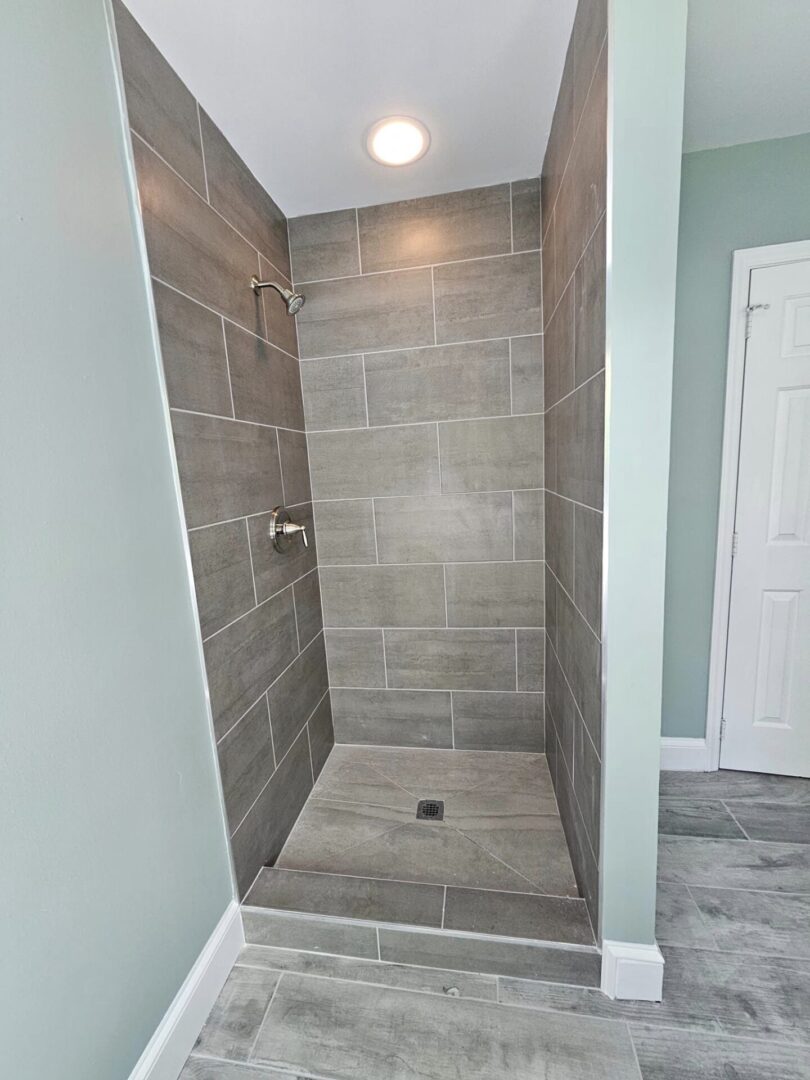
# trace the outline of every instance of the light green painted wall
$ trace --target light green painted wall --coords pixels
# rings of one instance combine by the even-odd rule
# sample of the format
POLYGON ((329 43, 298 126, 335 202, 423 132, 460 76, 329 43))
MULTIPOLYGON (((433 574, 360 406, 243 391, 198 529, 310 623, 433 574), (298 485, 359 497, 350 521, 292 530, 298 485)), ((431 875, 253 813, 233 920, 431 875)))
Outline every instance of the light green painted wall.
POLYGON ((609 33, 610 63, 609 82, 606 463, 606 581, 604 627, 604 706, 601 871, 601 937, 608 939, 652 945, 655 931, 657 835, 669 431, 686 34, 686 0, 651 5, 647 0, 611 0, 609 33))
POLYGON ((125 1080, 233 895, 168 433, 131 197, 104 5, 100 0, 12 0, 0 15, 0 104, 4 145, 0 162, 0 294, 4 300, 0 378, 0 512, 2 519, 0 654, 0 818, 3 840, 0 867, 0 1072, 17 1080, 125 1080))
POLYGON ((810 238, 810 134, 687 154, 683 158, 678 269, 668 530, 663 729, 664 736, 703 737, 705 729, 724 408, 732 255, 733 250, 810 238))

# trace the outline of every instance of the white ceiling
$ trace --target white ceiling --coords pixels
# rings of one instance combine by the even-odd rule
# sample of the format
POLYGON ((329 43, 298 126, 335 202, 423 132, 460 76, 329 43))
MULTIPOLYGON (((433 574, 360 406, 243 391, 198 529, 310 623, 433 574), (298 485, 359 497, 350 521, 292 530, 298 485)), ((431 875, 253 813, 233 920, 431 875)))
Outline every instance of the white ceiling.
POLYGON ((539 174, 577 0, 231 0, 126 0, 133 14, 288 216, 442 192, 539 174), (364 134, 375 120, 390 114, 414 115, 430 128, 433 143, 425 159, 395 170, 373 162, 364 151, 364 134))
POLYGON ((684 149, 690 151, 810 132, 810 69, 807 61, 810 48, 810 0, 689 0, 684 149))

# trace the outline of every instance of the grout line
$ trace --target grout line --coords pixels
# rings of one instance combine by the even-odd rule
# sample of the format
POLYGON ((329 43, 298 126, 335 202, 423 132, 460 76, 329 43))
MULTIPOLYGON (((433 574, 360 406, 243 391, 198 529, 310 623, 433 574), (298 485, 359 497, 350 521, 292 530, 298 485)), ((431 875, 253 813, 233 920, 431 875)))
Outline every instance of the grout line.
POLYGON ((225 329, 225 320, 221 315, 220 317, 222 332, 225 358, 230 400, 232 413, 232 418, 235 419, 235 407, 230 366, 226 332, 225 329))
POLYGON ((519 688, 518 652, 518 642, 517 638, 518 628, 514 628, 515 650, 515 692, 518 692, 519 688))
POLYGON ((363 376, 364 396, 364 403, 366 422, 366 428, 370 428, 369 417, 367 382, 367 378, 365 362, 365 354, 361 354, 361 364, 363 376))
MULTIPOLYGON (((484 344, 491 344, 502 341, 507 341, 511 338, 524 338, 543 337, 545 331, 541 330, 534 333, 512 334, 479 339, 466 339, 455 341, 415 346, 401 346, 389 348, 366 349, 365 353, 369 356, 388 355, 416 350, 424 350, 443 349, 449 346, 484 344)), ((303 357, 299 359, 303 363, 318 361, 349 358, 359 355, 357 351, 349 353, 341 354, 330 354, 314 357, 303 357)), ((168 284, 168 288, 176 288, 168 284)))
MULTIPOLYGON (((385 687, 396 691, 403 690, 409 693, 426 693, 430 694, 459 692, 458 693, 492 694, 515 693, 511 688, 491 689, 477 689, 472 691, 461 687, 444 687, 434 688, 412 687, 385 687)), ((352 686, 334 685, 330 688, 336 690, 367 691, 378 691, 384 687, 352 686)), ((332 630, 357 629, 380 630, 380 627, 350 628, 336 628, 328 627, 327 631, 332 630)), ((544 691, 521 691, 518 693, 543 697, 544 691)), ((366 744, 343 743, 340 745, 361 745, 370 747, 385 748, 379 744, 370 743, 366 744)), ((496 751, 501 753, 505 752, 524 753, 536 753, 540 751, 496 751)), ((394 749, 421 749, 413 746, 404 747, 395 746, 394 749)), ((423 749, 448 749, 440 747, 423 747, 423 749)), ((472 751, 476 752, 491 752, 489 751, 472 751)), ((515 629, 513 628, 499 628, 503 629, 515 629)), ((544 629, 542 628, 528 628, 532 629, 544 629)), ((382 632, 386 632, 383 627, 382 632)))
POLYGON ((445 914, 446 910, 447 888, 446 883, 443 887, 443 899, 442 904, 441 925, 441 929, 445 929, 445 914))
MULTIPOLYGON (((568 288, 576 274, 593 239, 597 231, 606 217, 607 209, 604 209, 596 224, 584 243, 582 250, 568 278, 562 287, 554 307, 550 313, 547 320, 544 320, 544 330, 549 325, 557 311, 568 288)), ((556 268, 556 257, 555 259, 555 270, 556 268)))
POLYGON ((379 930, 379 926, 376 926, 375 928, 378 959, 380 962, 382 961, 381 952, 380 935, 379 930))
POLYGON ((606 370, 604 366, 603 367, 576 386, 570 391, 546 407, 543 415, 545 416, 563 402, 572 397, 590 383, 604 374, 606 370))
POLYGON ((316 781, 314 770, 310 729, 309 724, 309 719, 308 719, 305 726, 307 734, 307 739, 309 756, 309 760, 312 779, 313 789, 316 781))
POLYGON ((195 99, 197 115, 201 154, 204 176, 206 202, 211 206, 207 169, 205 150, 205 146, 203 137, 201 121, 201 113, 199 101, 195 99))
POLYGON ((451 732, 451 749, 455 750, 455 730, 454 707, 454 696, 453 691, 449 691, 450 701, 450 710, 451 732))
POLYGON ((438 344, 437 337, 437 321, 436 310, 435 287, 435 278, 434 267, 430 266, 431 278, 432 305, 433 323, 434 346, 438 344))
MULTIPOLYGON (((286 281, 290 281, 288 275, 278 267, 247 237, 229 220, 196 189, 189 182, 182 174, 178 172, 170 162, 166 159, 136 130, 130 127, 131 134, 135 137, 185 185, 202 203, 222 221, 246 244, 259 256, 265 259, 276 272, 286 281)), ((269 192, 262 188, 268 196, 269 192)), ((259 264, 259 274, 262 268, 259 264)))
MULTIPOLYGON (((509 416, 517 415, 514 412, 513 387, 512 360, 512 341, 510 337, 508 340, 508 354, 509 394, 509 416)), ((542 414, 545 415, 545 409, 542 414)))
MULTIPOLYGON (((216 315, 242 332, 261 341, 265 344, 293 360, 299 360, 294 355, 288 352, 281 346, 235 320, 227 315, 179 288, 174 284, 152 273, 151 280, 174 292, 200 307, 216 315)), ((262 321, 264 322, 264 314, 262 308, 262 321)))
POLYGON ((362 259, 359 228, 359 211, 357 207, 354 208, 355 214, 356 237, 357 245, 358 263, 359 275, 363 276, 362 263, 362 259))
MULTIPOLYGON (((281 589, 265 598, 255 606, 242 613, 203 639, 203 644, 207 643, 214 638, 242 619, 256 611, 273 599, 278 597, 286 590, 299 582, 310 573, 312 572, 312 567, 293 581, 284 585, 281 589)), ((238 521, 248 519, 234 519, 238 521)))
POLYGON ((516 533, 515 506, 514 491, 510 492, 511 500, 511 515, 512 537, 512 562, 537 561, 546 561, 544 560, 516 560, 516 533))
MULTIPOLYGON (((372 516, 373 532, 375 551, 375 556, 376 562, 373 564, 366 564, 370 566, 380 566, 378 543, 375 499, 371 498, 371 502, 372 516)), ((345 564, 336 564, 339 565, 347 565, 345 564)), ((325 566, 332 564, 324 564, 325 566)))
POLYGON ((292 591, 292 597, 297 646, 299 657, 302 651, 301 638, 298 623, 298 616, 295 595, 295 590, 293 586, 292 591))
POLYGON ((591 626, 588 620, 576 604, 573 598, 566 588, 562 584, 550 564, 546 561, 546 566, 557 584, 570 602, 574 609, 580 617, 596 641, 601 645, 602 643, 598 636, 591 626))
POLYGON ((278 763, 272 726, 271 714, 268 689, 264 691, 264 696, 266 700, 268 720, 268 726, 270 730, 270 734, 271 746, 274 764, 274 774, 278 766, 278 763))
POLYGON ((254 598, 254 610, 259 606, 257 590, 255 578, 255 572, 249 526, 248 520, 245 517, 245 529, 248 547, 254 598))
POLYGON ((449 619, 446 576, 446 564, 442 562, 443 580, 444 606, 445 610, 445 628, 450 629, 449 619))
MULTIPOLYGON (((500 494, 509 494, 513 491, 517 493, 522 492, 546 492, 575 505, 602 515, 603 510, 561 494, 550 488, 539 486, 510 489, 493 489, 469 491, 431 492, 421 492, 415 495, 411 494, 377 495, 358 495, 327 498, 317 498, 310 500, 314 503, 319 504, 362 501, 373 498, 380 501, 386 499, 390 500, 403 499, 421 500, 427 497, 449 496, 475 498, 483 495, 500 494)), ((262 511, 257 514, 241 515, 245 517, 253 517, 268 511, 262 511)), ((221 522, 213 522, 209 524, 221 524, 233 519, 225 519, 221 522)), ((206 525, 193 527, 198 529, 211 526, 206 525)), ((294 504, 297 505, 306 505, 306 503, 294 504)))
POLYGON ((724 800, 720 800, 721 804, 726 810, 732 818, 735 823, 741 830, 746 840, 753 842, 753 839, 747 832, 733 812, 733 811, 724 800))
POLYGON ((441 267, 467 263, 489 261, 496 259, 510 259, 532 254, 542 254, 542 246, 514 252, 506 251, 490 255, 476 256, 458 259, 440 260, 433 263, 416 264, 408 266, 396 267, 375 271, 366 271, 359 274, 347 274, 321 279, 308 279, 295 283, 302 286, 313 284, 326 284, 337 281, 344 281, 390 274, 404 274, 419 270, 431 270, 435 267, 441 267))
MULTIPOLYGON (((250 1060, 261 1033, 277 991, 286 972, 282 971, 274 987, 267 1005, 264 1011, 261 1021, 257 1026, 256 1033, 251 1043, 250 1049, 245 1059, 250 1060)), ((272 1073, 269 1077, 272 1079, 272 1073)))
POLYGON ((389 687, 388 666, 385 639, 385 628, 379 628, 382 636, 382 645, 384 669, 385 687, 387 690, 389 687))
POLYGON ((279 432, 277 426, 275 429, 280 476, 282 491, 282 505, 286 507, 286 497, 282 463, 281 456, 279 432))
MULTIPOLYGON (((221 414, 211 413, 171 406, 170 411, 175 413, 228 421, 232 423, 242 424, 263 429, 282 430, 296 434, 306 435, 306 432, 302 429, 290 428, 283 425, 269 423, 260 421, 246 420, 232 416, 228 416, 221 414)), ((302 502, 294 505, 304 505, 302 502)), ((245 516, 257 516, 255 515, 241 515, 245 516)))
MULTIPOLYGON (((510 253, 515 254, 514 237, 514 222, 513 199, 513 188, 512 181, 509 181, 509 210, 510 232, 510 253)), ((542 230, 542 223, 541 225, 541 232, 542 230)))
POLYGON ((439 476, 438 474, 439 490, 438 494, 443 494, 443 473, 441 455, 441 442, 440 437, 439 422, 437 420, 435 427, 436 433, 437 456, 439 476))
MULTIPOLYGON (((332 434, 336 433, 376 431, 382 429, 424 427, 433 424, 462 424, 475 423, 480 421, 503 420, 531 418, 544 416, 545 412, 533 412, 531 413, 506 413, 482 415, 459 418, 449 418, 438 420, 431 419, 371 425, 367 427, 354 426, 350 427, 316 428, 310 429, 306 434, 332 434)), ((601 371, 589 377, 586 383, 599 376, 601 371)), ((175 411, 191 411, 178 409, 175 411)), ((276 427, 280 425, 264 425, 276 427)))

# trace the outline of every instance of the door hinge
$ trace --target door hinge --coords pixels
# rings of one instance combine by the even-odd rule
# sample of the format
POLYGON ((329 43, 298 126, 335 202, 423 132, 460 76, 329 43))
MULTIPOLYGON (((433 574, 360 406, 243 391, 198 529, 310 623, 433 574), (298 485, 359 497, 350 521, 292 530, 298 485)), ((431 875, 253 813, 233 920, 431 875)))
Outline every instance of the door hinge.
POLYGON ((738 548, 739 538, 738 534, 735 530, 732 535, 731 551, 731 555, 732 559, 736 557, 738 552, 738 548))
POLYGON ((752 332, 752 320, 753 312, 760 310, 766 310, 770 309, 770 304, 764 303, 759 304, 750 304, 745 308, 746 314, 745 337, 747 341, 750 337, 752 332))

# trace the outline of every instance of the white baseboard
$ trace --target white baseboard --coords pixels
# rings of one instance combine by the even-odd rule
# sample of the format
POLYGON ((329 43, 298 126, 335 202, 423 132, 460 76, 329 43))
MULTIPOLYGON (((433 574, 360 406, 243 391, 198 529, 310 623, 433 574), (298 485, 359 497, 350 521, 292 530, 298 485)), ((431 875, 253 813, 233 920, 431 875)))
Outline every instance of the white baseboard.
POLYGON ((649 1001, 660 1002, 662 998, 664 959, 657 945, 648 945, 604 940, 602 946, 601 990, 612 999, 649 1001))
POLYGON ((129 1080, 177 1080, 200 1031, 244 943, 244 938, 239 904, 233 899, 224 913, 130 1075, 129 1080))
POLYGON ((706 738, 690 738, 668 737, 661 738, 661 760, 660 769, 665 770, 692 771, 712 771, 708 758, 708 747, 706 738))

